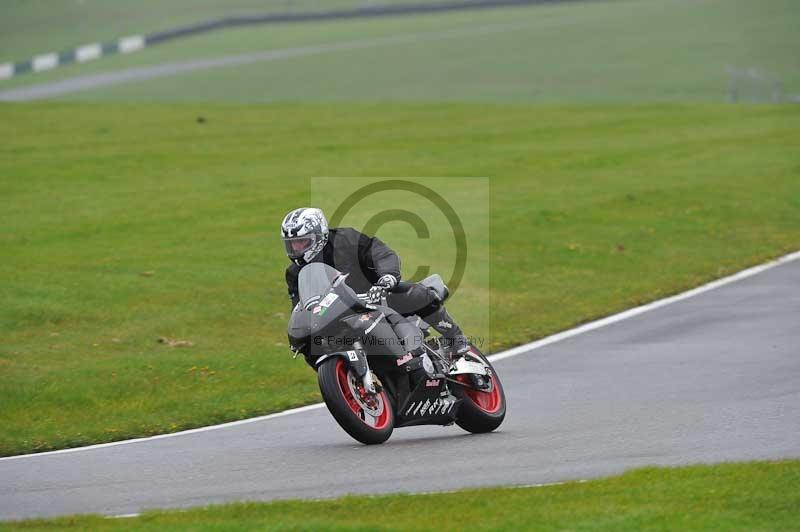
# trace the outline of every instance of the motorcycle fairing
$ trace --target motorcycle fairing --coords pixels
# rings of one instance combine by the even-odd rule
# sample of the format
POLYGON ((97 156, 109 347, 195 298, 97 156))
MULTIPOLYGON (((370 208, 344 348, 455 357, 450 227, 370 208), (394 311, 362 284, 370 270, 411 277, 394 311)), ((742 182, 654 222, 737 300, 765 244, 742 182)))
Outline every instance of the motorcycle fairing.
POLYGON ((386 365, 390 366, 399 358, 406 354, 392 326, 386 319, 384 314, 376 309, 368 313, 348 316, 342 320, 359 339, 373 360, 387 358, 386 365))
POLYGON ((347 277, 326 264, 314 263, 304 267, 299 273, 300 301, 291 314, 288 330, 289 342, 293 351, 302 353, 308 357, 318 356, 331 351, 331 347, 320 341, 313 341, 315 337, 336 336, 341 328, 340 318, 345 314, 367 310, 350 287, 344 281, 347 277))
POLYGON ((446 387, 444 376, 435 376, 428 378, 422 379, 396 412, 395 426, 400 427, 425 424, 440 425, 447 425, 453 423, 456 418, 461 401, 449 393, 446 387))

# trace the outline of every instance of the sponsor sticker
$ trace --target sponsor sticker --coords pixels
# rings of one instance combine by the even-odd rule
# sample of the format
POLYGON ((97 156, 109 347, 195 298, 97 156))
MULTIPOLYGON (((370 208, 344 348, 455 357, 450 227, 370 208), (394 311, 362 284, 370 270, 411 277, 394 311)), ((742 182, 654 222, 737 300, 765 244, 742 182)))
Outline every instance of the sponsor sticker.
POLYGON ((350 350, 346 352, 350 361, 358 361, 358 355, 355 350, 350 350))
POLYGON ((312 309, 312 313, 315 314, 319 314, 322 309, 322 307, 320 306, 316 306, 312 309))
POLYGON ((397 360, 397 366, 400 366, 410 361, 413 357, 411 353, 409 353, 404 356, 398 359, 397 360))
POLYGON ((324 308, 326 308, 330 306, 337 298, 338 300, 338 295, 334 293, 330 293, 323 298, 319 305, 320 306, 324 308))
POLYGON ((440 380, 438 379, 428 379, 430 380, 426 380, 426 387, 438 387, 440 383, 440 380))
POLYGON ((372 316, 370 315, 372 314, 364 314, 360 316, 359 321, 365 322, 370 320, 372 316))

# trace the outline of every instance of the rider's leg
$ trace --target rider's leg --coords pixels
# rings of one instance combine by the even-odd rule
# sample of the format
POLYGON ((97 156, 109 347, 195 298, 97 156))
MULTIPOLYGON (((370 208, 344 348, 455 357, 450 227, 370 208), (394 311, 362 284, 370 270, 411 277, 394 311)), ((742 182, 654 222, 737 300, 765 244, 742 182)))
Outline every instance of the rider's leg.
POLYGON ((437 309, 433 310, 426 314, 420 314, 420 317, 428 323, 442 335, 442 343, 446 351, 452 355, 450 356, 462 354, 469 350, 469 341, 463 333, 461 329, 448 313, 444 305, 440 305, 437 309))
POLYGON ((432 291, 423 285, 413 284, 407 291, 388 294, 387 304, 401 314, 406 316, 415 314, 419 316, 443 336, 445 347, 451 348, 456 352, 466 351, 468 347, 468 342, 461 329, 449 314, 444 306, 432 291))

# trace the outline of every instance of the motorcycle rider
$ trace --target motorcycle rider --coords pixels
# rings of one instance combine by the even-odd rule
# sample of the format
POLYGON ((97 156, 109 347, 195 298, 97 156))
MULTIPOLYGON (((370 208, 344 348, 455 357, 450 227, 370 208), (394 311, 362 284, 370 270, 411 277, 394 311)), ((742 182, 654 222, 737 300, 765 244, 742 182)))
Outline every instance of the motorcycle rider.
POLYGON ((350 227, 329 228, 322 210, 315 208, 297 208, 286 214, 281 225, 281 232, 288 258, 292 261, 285 273, 289 296, 293 307, 299 302, 298 278, 301 267, 312 262, 322 262, 348 275, 346 282, 356 293, 367 293, 370 302, 378 304, 385 293, 388 306, 403 316, 418 315, 442 335, 446 350, 453 356, 468 351, 468 342, 461 329, 450 316, 440 300, 429 287, 416 283, 403 283, 403 291, 394 291, 400 280, 400 260, 397 254, 377 237, 369 237, 350 227))

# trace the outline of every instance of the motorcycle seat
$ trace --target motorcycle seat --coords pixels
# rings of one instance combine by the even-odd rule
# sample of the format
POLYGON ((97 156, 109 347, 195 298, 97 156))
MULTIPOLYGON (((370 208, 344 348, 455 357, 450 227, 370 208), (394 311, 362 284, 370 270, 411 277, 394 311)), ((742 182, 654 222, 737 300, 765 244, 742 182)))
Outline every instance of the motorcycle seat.
POLYGON ((400 281, 393 291, 399 293, 403 293, 408 291, 416 284, 424 286, 433 292, 441 304, 449 297, 449 290, 439 274, 433 274, 416 283, 413 283, 405 281, 400 281))
POLYGON ((420 284, 426 286, 434 292, 438 298, 440 302, 444 302, 449 297, 449 291, 439 274, 433 274, 420 281, 420 284))

